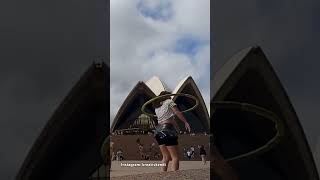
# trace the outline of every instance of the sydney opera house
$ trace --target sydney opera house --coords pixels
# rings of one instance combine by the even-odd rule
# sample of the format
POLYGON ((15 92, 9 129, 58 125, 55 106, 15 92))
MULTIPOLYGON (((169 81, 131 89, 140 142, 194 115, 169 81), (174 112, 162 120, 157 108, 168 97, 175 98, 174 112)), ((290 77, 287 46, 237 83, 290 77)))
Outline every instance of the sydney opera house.
MULTIPOLYGON (((275 133, 274 124, 262 117, 254 113, 245 112, 240 109, 223 109, 215 108, 215 102, 229 101, 252 104, 269 110, 278 116, 284 127, 284 134, 276 145, 268 151, 258 156, 228 162, 238 179, 253 180, 319 180, 318 174, 310 148, 302 127, 286 92, 270 63, 260 47, 250 47, 239 52, 230 59, 216 72, 212 74, 211 85, 211 110, 209 115, 201 94, 192 77, 185 77, 171 92, 180 92, 194 95, 200 100, 200 104, 196 110, 186 114, 193 128, 195 134, 211 131, 213 138, 210 143, 215 145, 219 151, 226 160, 257 148, 267 142, 275 133)), ((15 180, 71 180, 106 179, 108 175, 108 170, 101 156, 101 146, 108 135, 112 132, 111 140, 118 141, 128 133, 133 135, 126 136, 135 144, 135 136, 143 135, 156 124, 155 120, 141 114, 140 108, 143 103, 169 88, 156 76, 145 82, 139 81, 131 91, 121 106, 110 128, 108 120, 110 116, 109 103, 109 68, 103 64, 93 64, 82 76, 56 110, 38 137, 24 161, 17 175, 15 180)), ((211 168, 214 173, 211 177, 218 179, 227 179, 229 174, 225 169, 214 165, 214 157, 211 155, 211 168)), ((193 105, 191 100, 175 96, 175 100, 182 110, 193 105)), ((151 113, 153 108, 147 107, 151 113)))
MULTIPOLYGON (((157 124, 157 120, 149 117, 148 121, 148 117, 142 118, 144 117, 141 111, 141 108, 143 104, 152 98, 158 95, 163 91, 168 91, 174 93, 183 93, 192 95, 196 97, 199 101, 199 106, 193 111, 185 113, 185 115, 189 122, 192 128, 192 132, 196 133, 205 132, 209 133, 209 115, 205 103, 199 90, 195 82, 191 76, 187 77, 180 81, 176 87, 172 90, 167 87, 167 85, 156 76, 155 76, 145 82, 141 81, 137 83, 135 87, 131 91, 121 106, 116 116, 113 121, 111 128, 111 132, 120 132, 122 131, 127 132, 124 130, 130 131, 130 128, 135 128, 147 131, 151 129, 157 124)), ((186 109, 191 107, 195 104, 194 100, 184 97, 173 96, 173 99, 181 110, 186 109)), ((148 107, 147 111, 152 112, 154 111, 152 107, 148 107)), ((179 124, 181 130, 185 130, 183 124, 179 124)))
MULTIPOLYGON (((163 91, 168 91, 174 93, 180 93, 189 94, 197 98, 199 102, 197 108, 184 114, 188 121, 191 127, 191 132, 192 136, 188 133, 185 130, 184 124, 177 120, 178 128, 180 133, 179 144, 182 147, 188 147, 200 145, 204 145, 208 152, 209 150, 209 116, 208 111, 201 93, 192 77, 186 77, 179 82, 175 88, 171 89, 157 76, 153 76, 148 80, 144 82, 140 81, 135 85, 126 98, 119 109, 114 119, 110 130, 112 135, 110 139, 114 145, 115 152, 118 149, 123 150, 125 159, 128 160, 141 160, 141 154, 137 153, 138 150, 137 139, 139 139, 139 144, 144 144, 144 148, 148 148, 151 144, 156 143, 155 139, 151 135, 154 128, 157 124, 157 119, 146 115, 141 112, 141 108, 145 102, 160 94, 163 91)), ((181 96, 173 96, 172 98, 176 103, 180 110, 184 110, 194 106, 195 103, 193 99, 181 96)), ((154 114, 154 108, 146 106, 146 111, 154 114)), ((184 159, 182 151, 180 154, 180 158, 184 159)), ((161 156, 152 160, 161 160, 161 156)), ((199 160, 199 157, 194 160, 199 160)), ((149 154, 153 154, 150 151, 149 154)))

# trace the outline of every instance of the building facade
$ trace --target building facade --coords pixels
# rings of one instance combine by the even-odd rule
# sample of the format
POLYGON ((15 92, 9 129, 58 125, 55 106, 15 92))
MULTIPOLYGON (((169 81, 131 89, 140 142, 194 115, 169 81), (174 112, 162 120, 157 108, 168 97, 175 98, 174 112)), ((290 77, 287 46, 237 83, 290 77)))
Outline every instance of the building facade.
MULTIPOLYGON (((134 127, 142 114, 141 108, 144 103, 160 94, 163 91, 168 91, 174 93, 183 93, 192 95, 196 97, 199 102, 199 106, 195 110, 188 112, 184 114, 188 120, 188 121, 191 126, 194 133, 200 133, 209 132, 210 120, 208 111, 202 96, 195 82, 191 76, 187 77, 180 81, 176 87, 172 91, 161 81, 159 77, 155 76, 145 82, 141 81, 140 80, 128 95, 121 106, 114 119, 111 128, 111 132, 118 132, 122 130, 124 131, 134 127)), ((191 107, 195 104, 194 100, 189 98, 178 96, 174 96, 172 101, 175 101, 179 109, 183 110, 187 109, 191 107)), ((157 120, 155 118, 151 118, 151 123, 149 120, 149 124, 154 124, 149 128, 151 129, 157 124, 157 120)), ((150 106, 146 106, 146 112, 154 113, 154 109, 150 106)), ((184 125, 177 120, 180 130, 184 131, 184 125)))
MULTIPOLYGON (((319 177, 309 145, 296 113, 280 81, 270 63, 260 47, 250 47, 239 52, 226 62, 223 67, 214 74, 211 83, 212 98, 211 102, 213 107, 214 102, 221 101, 228 101, 252 104, 266 109, 277 115, 280 119, 284 126, 284 136, 274 148, 260 156, 246 160, 230 162, 240 179, 281 180, 318 180, 319 177)), ((227 159, 236 155, 250 151, 259 147, 266 143, 275 133, 274 124, 266 119, 253 113, 250 113, 239 110, 215 109, 211 115, 213 126, 214 143, 222 155, 227 159)))

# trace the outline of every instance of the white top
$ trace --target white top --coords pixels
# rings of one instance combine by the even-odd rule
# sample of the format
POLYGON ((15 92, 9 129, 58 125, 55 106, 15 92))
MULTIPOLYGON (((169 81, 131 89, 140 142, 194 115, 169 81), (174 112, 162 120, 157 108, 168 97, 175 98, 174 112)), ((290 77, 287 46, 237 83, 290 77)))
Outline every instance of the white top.
POLYGON ((189 151, 187 151, 187 155, 190 156, 191 156, 191 152, 189 151))
POLYGON ((172 101, 174 100, 168 99, 164 101, 163 101, 162 105, 159 107, 155 109, 155 113, 157 117, 158 121, 159 122, 169 119, 170 117, 174 116, 174 113, 171 108, 177 105, 172 101))

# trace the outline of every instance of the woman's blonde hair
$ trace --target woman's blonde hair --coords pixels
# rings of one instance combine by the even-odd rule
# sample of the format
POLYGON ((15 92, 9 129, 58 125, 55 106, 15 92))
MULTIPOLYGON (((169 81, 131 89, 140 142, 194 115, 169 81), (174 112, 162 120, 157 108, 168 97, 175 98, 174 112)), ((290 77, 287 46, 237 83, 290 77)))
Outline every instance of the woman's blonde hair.
MULTIPOLYGON (((168 99, 171 99, 171 97, 169 96, 161 98, 160 98, 152 102, 152 104, 153 108, 157 108, 161 106, 161 102, 162 102, 168 99)), ((167 94, 172 94, 170 92, 166 91, 162 91, 158 96, 166 95, 167 94)))

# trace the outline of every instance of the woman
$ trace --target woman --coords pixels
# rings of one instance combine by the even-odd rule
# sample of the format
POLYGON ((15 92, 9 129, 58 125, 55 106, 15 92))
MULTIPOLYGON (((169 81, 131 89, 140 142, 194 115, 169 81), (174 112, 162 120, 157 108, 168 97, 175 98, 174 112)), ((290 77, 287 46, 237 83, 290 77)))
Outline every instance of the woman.
POLYGON ((187 150, 184 146, 183 151, 183 155, 185 159, 187 156, 187 150))
POLYGON ((118 151, 116 153, 116 159, 117 161, 121 161, 121 156, 122 152, 119 148, 118 151))
MULTIPOLYGON (((190 126, 185 118, 182 113, 177 107, 175 103, 171 99, 169 96, 165 97, 155 100, 152 105, 155 109, 156 117, 157 115, 158 124, 155 131, 155 138, 158 143, 161 152, 163 157, 162 162, 166 164, 166 166, 162 166, 162 171, 167 171, 167 168, 169 161, 172 161, 172 170, 175 171, 179 169, 178 140, 178 135, 175 125, 177 128, 177 124, 175 121, 175 115, 183 122, 187 131, 191 132, 190 126)), ((170 92, 162 91, 159 96, 170 94, 170 92)))
POLYGON ((192 160, 194 158, 195 154, 195 149, 192 145, 190 148, 192 160))
POLYGON ((191 150, 187 150, 187 156, 188 160, 191 160, 191 150))
POLYGON ((199 147, 199 153, 201 157, 202 161, 204 164, 205 166, 206 164, 206 153, 205 149, 203 145, 197 147, 199 147))

